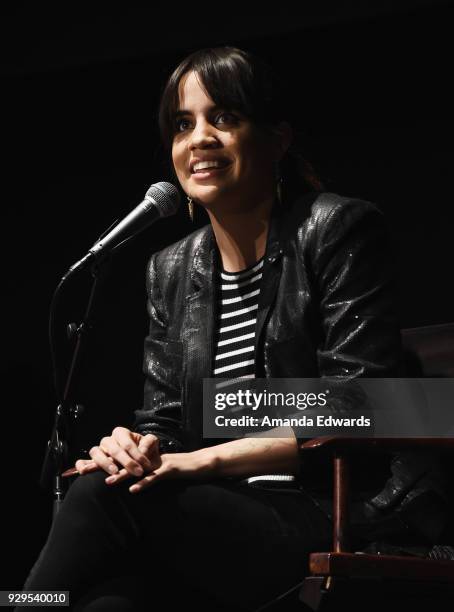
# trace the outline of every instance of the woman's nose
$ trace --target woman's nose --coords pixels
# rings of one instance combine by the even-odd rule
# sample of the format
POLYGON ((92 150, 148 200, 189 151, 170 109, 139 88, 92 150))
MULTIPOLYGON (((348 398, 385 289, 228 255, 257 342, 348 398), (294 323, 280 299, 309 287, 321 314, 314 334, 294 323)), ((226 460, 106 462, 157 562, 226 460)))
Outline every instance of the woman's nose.
POLYGON ((217 139, 214 133, 214 128, 208 122, 204 121, 198 123, 194 128, 192 132, 190 143, 190 149, 202 148, 207 146, 211 146, 217 143, 217 139))

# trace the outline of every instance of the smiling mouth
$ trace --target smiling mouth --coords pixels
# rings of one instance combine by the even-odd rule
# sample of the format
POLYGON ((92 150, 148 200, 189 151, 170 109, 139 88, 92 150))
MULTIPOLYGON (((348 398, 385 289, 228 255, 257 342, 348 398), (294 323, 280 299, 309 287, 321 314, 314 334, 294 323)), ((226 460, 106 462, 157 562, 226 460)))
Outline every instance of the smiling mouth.
POLYGON ((213 157, 215 158, 200 159, 194 158, 190 163, 191 173, 196 173, 200 171, 209 170, 213 168, 222 168, 230 164, 232 161, 225 157, 213 157))
POLYGON ((220 167, 211 167, 200 169, 195 172, 191 173, 191 176, 196 179, 201 179, 208 178, 222 172, 228 168, 232 165, 230 163, 220 167))

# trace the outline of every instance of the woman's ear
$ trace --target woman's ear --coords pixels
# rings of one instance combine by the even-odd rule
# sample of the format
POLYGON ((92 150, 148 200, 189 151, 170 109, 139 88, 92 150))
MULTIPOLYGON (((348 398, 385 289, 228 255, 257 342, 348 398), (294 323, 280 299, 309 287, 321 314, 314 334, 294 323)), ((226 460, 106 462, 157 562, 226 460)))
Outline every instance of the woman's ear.
POLYGON ((281 121, 273 130, 276 136, 277 148, 277 156, 278 162, 282 158, 290 146, 293 139, 293 131, 291 125, 286 121, 281 121))

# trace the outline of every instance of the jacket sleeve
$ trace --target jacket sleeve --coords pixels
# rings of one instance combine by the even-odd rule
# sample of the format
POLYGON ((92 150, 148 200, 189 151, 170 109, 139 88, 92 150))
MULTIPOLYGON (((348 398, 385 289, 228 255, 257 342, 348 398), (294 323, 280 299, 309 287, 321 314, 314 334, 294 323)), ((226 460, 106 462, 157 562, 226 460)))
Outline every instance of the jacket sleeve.
MULTIPOLYGON (((331 202, 327 193, 324 203, 319 203, 313 215, 313 238, 309 244, 314 291, 317 296, 317 302, 321 332, 316 354, 317 358, 319 377, 324 379, 324 388, 329 388, 329 400, 325 409, 338 416, 349 416, 360 408, 363 413, 371 404, 363 388, 357 382, 358 378, 394 377, 400 375, 402 365, 400 328, 395 309, 394 289, 390 240, 384 216, 378 208, 366 201, 341 199, 331 202)), ((299 442, 305 439, 295 432, 299 442)), ((364 435, 369 435, 373 432, 364 429, 364 435)))
MULTIPOLYGON (((359 200, 338 199, 332 202, 328 193, 325 200, 313 213, 312 230, 313 234, 308 242, 314 292, 317 297, 320 333, 317 351, 317 357, 319 376, 329 389, 329 399, 326 408, 330 413, 340 416, 352 416, 358 409, 367 410, 368 402, 356 380, 360 377, 394 377, 399 375, 401 359, 400 327, 396 316, 390 242, 384 216, 373 204, 359 200)), ((301 477, 328 496, 332 485, 332 467, 330 457, 313 457, 310 453, 304 455, 301 477)), ((383 471, 390 461, 385 457, 379 459, 378 467, 370 468, 371 462, 358 462, 358 471, 365 470, 365 478, 361 474, 359 482, 376 480, 382 485, 383 471)), ((294 430, 299 444, 308 438, 301 437, 301 430, 294 430)), ((370 437, 370 430, 364 434, 370 437)))
POLYGON ((133 425, 133 430, 144 435, 152 433, 160 439, 160 452, 178 452, 183 450, 182 427, 181 371, 182 365, 182 346, 180 342, 168 338, 167 330, 168 326, 165 304, 159 286, 156 264, 157 254, 153 254, 147 266, 147 309, 149 317, 149 333, 145 339, 144 350, 143 370, 145 375, 144 402, 143 408, 135 411, 135 419, 133 425))
POLYGON ((319 298, 322 333, 322 341, 317 353, 320 376, 352 378, 360 377, 392 377, 400 374, 401 354, 400 328, 395 308, 391 247, 388 233, 383 214, 371 203, 359 200, 350 200, 337 205, 326 215, 321 214, 318 220, 313 263, 319 298))

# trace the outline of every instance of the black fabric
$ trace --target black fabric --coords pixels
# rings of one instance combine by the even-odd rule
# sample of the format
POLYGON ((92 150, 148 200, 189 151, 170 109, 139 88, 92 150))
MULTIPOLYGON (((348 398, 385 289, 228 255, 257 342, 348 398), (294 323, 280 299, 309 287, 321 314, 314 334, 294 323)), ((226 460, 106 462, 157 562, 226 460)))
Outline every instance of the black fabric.
MULTIPOLYGON (((255 376, 281 378, 320 377, 348 381, 360 377, 395 377, 403 374, 400 332, 393 291, 392 254, 386 223, 381 212, 371 203, 330 193, 311 193, 273 209, 267 241, 256 328, 255 349, 255 376)), ((227 441, 222 439, 205 439, 202 435, 202 379, 211 376, 214 351, 213 341, 216 318, 216 277, 219 255, 212 228, 208 225, 151 257, 147 272, 148 308, 151 329, 145 343, 144 371, 146 375, 144 407, 135 412, 134 429, 142 434, 150 432, 175 440, 180 447, 190 450, 227 441)), ((353 461, 354 494, 365 502, 371 497, 383 500, 380 512, 385 515, 402 508, 412 498, 412 491, 418 495, 431 491, 437 496, 441 517, 444 498, 440 485, 443 479, 436 456, 416 478, 411 477, 419 463, 417 454, 406 453, 399 457, 399 473, 392 473, 391 455, 353 461), (386 482, 395 495, 389 496, 384 489, 386 482), (411 478, 400 478, 406 470, 411 478)), ((301 482, 325 508, 331 504, 332 468, 330 461, 305 454, 301 464, 301 482)), ((329 407, 344 416, 353 406, 350 394, 333 395, 329 407)), ((430 530, 433 538, 445 527, 440 523, 437 530, 430 530)))
POLYGON ((250 610, 284 592, 302 580, 308 571, 308 553, 313 550, 329 550, 332 526, 323 513, 304 492, 294 488, 275 490, 264 485, 254 487, 228 480, 202 482, 177 480, 159 482, 137 495, 129 493, 130 482, 110 487, 103 482, 107 474, 96 472, 75 478, 52 527, 48 540, 24 587, 30 590, 69 590, 72 609, 78 612, 100 610, 156 609, 177 610, 179 603, 197 602, 196 610, 250 610))
MULTIPOLYGON (((285 207, 274 206, 268 235, 256 327, 256 377, 339 377, 343 378, 393 376, 400 372, 401 345, 399 324, 395 314, 389 241, 383 214, 369 202, 324 193, 305 195, 285 207)), ((188 450, 211 444, 202 435, 202 380, 211 375, 214 351, 214 332, 216 321, 216 263, 219 257, 212 229, 210 224, 151 257, 147 272, 148 309, 151 329, 145 343, 144 370, 146 376, 144 406, 135 412, 134 429, 141 433, 149 432, 177 440, 188 450)))

